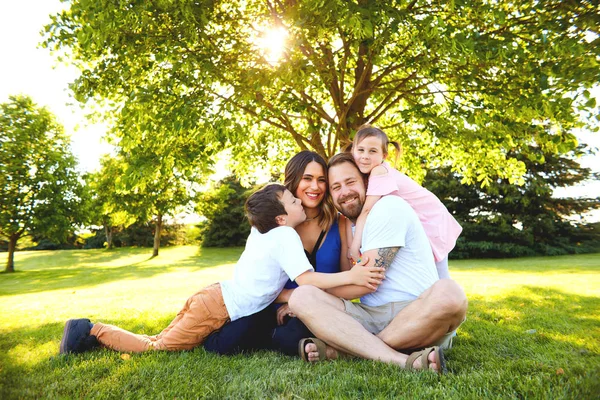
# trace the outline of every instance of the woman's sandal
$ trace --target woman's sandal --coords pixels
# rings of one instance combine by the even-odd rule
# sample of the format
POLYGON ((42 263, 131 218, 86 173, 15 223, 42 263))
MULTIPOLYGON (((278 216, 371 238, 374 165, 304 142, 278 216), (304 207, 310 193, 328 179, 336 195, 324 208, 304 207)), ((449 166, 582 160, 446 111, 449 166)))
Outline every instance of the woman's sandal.
POLYGON ((441 375, 447 373, 443 351, 440 347, 436 346, 434 347, 430 347, 423 350, 417 352, 413 352, 408 358, 405 365, 405 370, 416 370, 413 366, 414 362, 420 357, 421 361, 421 368, 418 370, 428 370, 428 368, 431 363, 428 358, 428 356, 431 352, 435 352, 435 363, 440 367, 436 372, 441 375))
MULTIPOLYGON (((310 343, 314 343, 317 347, 317 352, 319 353, 319 357, 318 361, 322 361, 327 360, 327 344, 323 341, 319 339, 315 338, 306 338, 299 341, 299 355, 303 360, 308 362, 308 355, 305 349, 306 345, 310 343)), ((338 350, 337 351, 337 359, 355 359, 356 357, 338 350)))
POLYGON ((313 343, 317 346, 317 350, 319 354, 318 361, 323 361, 327 359, 326 349, 327 347, 326 343, 319 339, 315 338, 304 338, 299 341, 298 349, 301 359, 309 363, 308 354, 305 349, 307 344, 313 343))

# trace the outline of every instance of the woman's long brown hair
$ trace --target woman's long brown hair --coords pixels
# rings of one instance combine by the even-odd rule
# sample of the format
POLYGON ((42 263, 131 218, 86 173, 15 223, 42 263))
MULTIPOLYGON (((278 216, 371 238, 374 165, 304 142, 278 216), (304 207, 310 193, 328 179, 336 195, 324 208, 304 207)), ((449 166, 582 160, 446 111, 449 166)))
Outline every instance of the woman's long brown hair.
POLYGON ((315 162, 322 166, 326 182, 326 193, 320 205, 321 210, 318 218, 319 226, 324 230, 328 230, 335 220, 336 212, 329 192, 327 170, 327 163, 318 153, 306 150, 304 150, 293 156, 288 162, 285 168, 285 176, 284 185, 294 196, 301 180, 302 180, 306 167, 311 162, 315 162))

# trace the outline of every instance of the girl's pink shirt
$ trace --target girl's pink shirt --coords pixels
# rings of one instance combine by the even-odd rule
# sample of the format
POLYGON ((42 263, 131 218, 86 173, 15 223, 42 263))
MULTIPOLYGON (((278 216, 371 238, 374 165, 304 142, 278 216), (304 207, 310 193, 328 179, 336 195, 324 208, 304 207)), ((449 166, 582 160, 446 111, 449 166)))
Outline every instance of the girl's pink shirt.
POLYGON ((454 247, 457 239, 463 229, 439 199, 432 193, 404 174, 391 167, 388 163, 383 162, 388 174, 369 177, 367 195, 374 195, 378 196, 393 195, 400 197, 409 203, 417 214, 423 226, 431 245, 436 262, 443 260, 454 247))

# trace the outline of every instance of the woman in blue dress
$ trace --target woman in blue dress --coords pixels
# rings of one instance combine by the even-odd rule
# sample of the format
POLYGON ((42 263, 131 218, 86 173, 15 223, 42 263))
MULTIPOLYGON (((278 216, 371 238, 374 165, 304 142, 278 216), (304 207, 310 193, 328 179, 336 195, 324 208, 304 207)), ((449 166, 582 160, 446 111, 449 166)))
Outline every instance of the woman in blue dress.
MULTIPOLYGON (((324 159, 315 152, 301 151, 288 162, 285 169, 285 185, 295 196, 301 200, 307 217, 306 221, 296 227, 303 244, 306 255, 317 272, 332 273, 350 269, 350 264, 342 250, 348 247, 345 238, 345 218, 338 215, 328 194, 327 173, 327 165, 324 159)), ((263 349, 275 350, 290 355, 298 355, 298 342, 303 338, 313 336, 300 320, 290 313, 287 301, 297 285, 290 280, 277 299, 275 304, 258 313, 235 321, 226 325, 222 330, 211 335, 204 343, 204 348, 208 351, 224 354, 232 354, 244 351, 263 349)))

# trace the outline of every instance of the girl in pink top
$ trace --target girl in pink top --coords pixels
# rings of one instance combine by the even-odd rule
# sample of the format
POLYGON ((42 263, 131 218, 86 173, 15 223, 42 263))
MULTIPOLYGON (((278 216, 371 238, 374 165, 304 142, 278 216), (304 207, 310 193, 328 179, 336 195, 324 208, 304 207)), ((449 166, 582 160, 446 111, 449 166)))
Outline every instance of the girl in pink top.
MULTIPOLYGON (((400 148, 397 142, 390 142, 387 136, 381 129, 367 125, 363 125, 359 129, 354 138, 352 146, 352 153, 355 161, 361 172, 369 175, 366 200, 361 213, 357 220, 353 239, 349 251, 348 257, 352 260, 359 258, 362 233, 368 213, 376 202, 384 195, 396 195, 408 202, 416 212, 423 226, 431 245, 438 272, 439 278, 450 278, 448 270, 448 254, 454 247, 462 228, 439 199, 432 193, 404 174, 398 171, 385 162, 389 144, 393 144, 399 153, 400 148)), ((352 237, 352 233, 348 232, 348 237, 352 237)))

